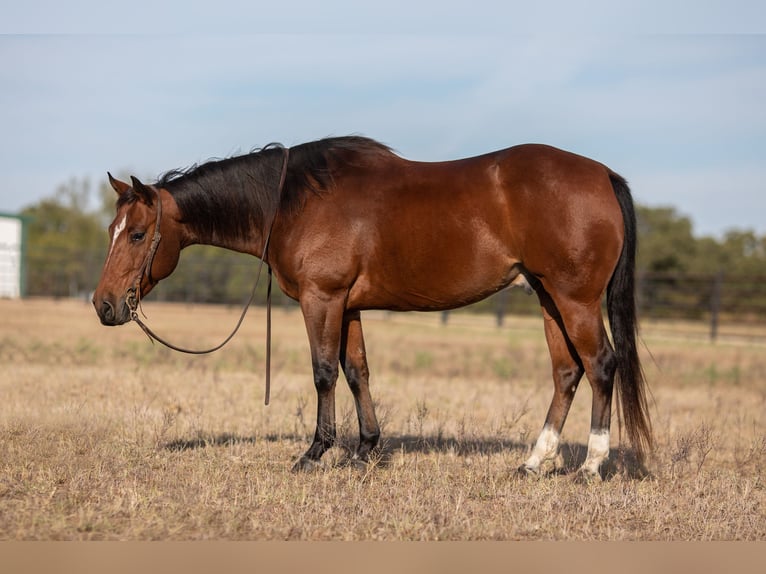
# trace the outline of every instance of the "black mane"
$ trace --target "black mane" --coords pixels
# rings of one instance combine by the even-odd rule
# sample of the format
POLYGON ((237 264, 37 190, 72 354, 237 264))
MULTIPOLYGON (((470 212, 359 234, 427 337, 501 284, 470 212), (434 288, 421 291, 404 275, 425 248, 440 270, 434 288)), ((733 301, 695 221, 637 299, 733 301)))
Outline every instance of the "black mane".
POLYGON ((371 154, 391 153, 388 147, 371 139, 356 136, 323 139, 290 148, 288 166, 281 197, 277 195, 286 149, 279 144, 270 144, 249 154, 209 162, 183 170, 173 170, 163 174, 154 185, 167 190, 174 197, 185 223, 200 237, 212 241, 247 237, 253 228, 261 230, 276 212, 278 201, 280 212, 293 213, 300 209, 307 193, 321 194, 331 189, 334 175, 333 168, 339 163, 356 164, 371 154))

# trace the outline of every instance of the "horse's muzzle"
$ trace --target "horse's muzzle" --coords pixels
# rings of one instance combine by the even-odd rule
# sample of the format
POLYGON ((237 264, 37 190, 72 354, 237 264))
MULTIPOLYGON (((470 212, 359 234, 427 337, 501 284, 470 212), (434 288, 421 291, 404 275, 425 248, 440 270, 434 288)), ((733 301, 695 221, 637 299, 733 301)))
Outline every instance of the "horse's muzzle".
POLYGON ((130 312, 124 298, 114 303, 105 298, 101 299, 94 297, 93 302, 94 306, 102 324, 108 326, 115 326, 124 324, 130 320, 130 312))

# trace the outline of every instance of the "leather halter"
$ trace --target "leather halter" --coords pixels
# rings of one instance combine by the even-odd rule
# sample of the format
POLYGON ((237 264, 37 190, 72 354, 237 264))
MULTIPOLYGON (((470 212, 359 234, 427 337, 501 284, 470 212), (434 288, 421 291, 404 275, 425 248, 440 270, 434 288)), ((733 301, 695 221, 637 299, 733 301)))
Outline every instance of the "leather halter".
MULTIPOLYGON (((152 341, 156 341, 173 350, 184 353, 197 355, 208 354, 218 350, 227 344, 239 330, 250 306, 254 300, 262 269, 267 258, 271 235, 278 212, 283 187, 285 182, 289 157, 289 148, 284 148, 284 156, 277 194, 277 201, 275 210, 269 225, 254 286, 247 301, 244 306, 238 321, 232 332, 219 344, 208 349, 198 350, 188 349, 174 345, 156 334, 141 319, 138 312, 141 302, 141 282, 145 274, 151 285, 156 283, 153 279, 151 273, 152 264, 161 239, 160 229, 162 216, 162 204, 159 190, 154 188, 157 201, 157 215, 153 238, 148 252, 137 274, 132 286, 126 291, 126 303, 129 309, 131 320, 137 323, 144 332, 152 341)), ((267 302, 266 378, 265 405, 269 405, 270 397, 271 333, 271 295, 272 273, 271 267, 267 262, 268 271, 267 302)))
POLYGON ((155 187, 157 209, 157 213, 154 232, 151 244, 146 256, 136 275, 133 285, 127 290, 126 297, 126 303, 131 313, 131 319, 137 320, 138 316, 137 310, 140 306, 141 290, 141 282, 145 273, 150 283, 154 283, 151 273, 152 264, 161 240, 162 201, 159 192, 155 187))

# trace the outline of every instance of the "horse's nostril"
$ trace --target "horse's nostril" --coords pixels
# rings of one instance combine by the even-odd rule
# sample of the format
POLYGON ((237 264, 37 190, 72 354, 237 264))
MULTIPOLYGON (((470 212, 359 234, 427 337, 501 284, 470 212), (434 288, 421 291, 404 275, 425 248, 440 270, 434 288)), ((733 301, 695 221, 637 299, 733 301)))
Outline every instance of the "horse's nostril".
POLYGON ((113 306, 109 301, 104 300, 101 305, 100 313, 102 320, 109 322, 113 322, 115 318, 115 311, 113 306))

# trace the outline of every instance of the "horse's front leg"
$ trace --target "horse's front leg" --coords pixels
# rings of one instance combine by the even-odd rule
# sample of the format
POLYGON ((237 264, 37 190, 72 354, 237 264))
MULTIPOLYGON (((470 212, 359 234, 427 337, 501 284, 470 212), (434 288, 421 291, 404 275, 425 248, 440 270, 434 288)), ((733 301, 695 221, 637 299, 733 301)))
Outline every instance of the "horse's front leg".
POLYGON ((335 400, 335 388, 338 375, 338 364, 345 297, 332 297, 322 293, 317 293, 300 298, 311 350, 314 383, 317 394, 317 423, 313 441, 310 447, 294 466, 293 471, 310 471, 317 467, 321 457, 334 443, 336 435, 335 400))
POLYGON ((380 437, 380 431, 369 389, 369 372, 361 323, 360 311, 352 311, 346 313, 344 317, 341 341, 340 360, 346 379, 354 397, 359 426, 359 446, 352 460, 364 463, 369 462, 370 454, 377 445, 380 437))

